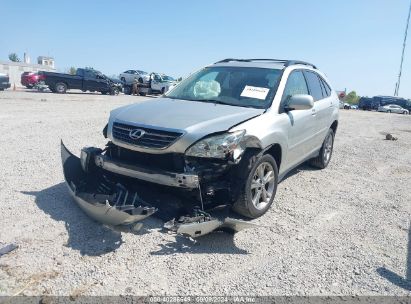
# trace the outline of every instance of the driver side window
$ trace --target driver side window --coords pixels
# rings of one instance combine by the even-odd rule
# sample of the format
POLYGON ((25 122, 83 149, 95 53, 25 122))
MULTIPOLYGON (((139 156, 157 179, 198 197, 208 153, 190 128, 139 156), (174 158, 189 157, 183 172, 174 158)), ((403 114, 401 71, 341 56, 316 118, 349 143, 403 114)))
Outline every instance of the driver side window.
POLYGON ((293 71, 289 76, 284 90, 280 106, 280 113, 284 112, 284 107, 288 102, 291 97, 298 94, 309 94, 306 81, 302 71, 296 70, 298 71, 293 71))

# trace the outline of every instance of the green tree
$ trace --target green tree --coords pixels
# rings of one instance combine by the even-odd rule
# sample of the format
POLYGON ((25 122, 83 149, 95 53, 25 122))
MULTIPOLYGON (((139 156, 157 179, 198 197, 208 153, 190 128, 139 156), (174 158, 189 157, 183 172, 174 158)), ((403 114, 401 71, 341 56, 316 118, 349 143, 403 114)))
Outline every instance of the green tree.
POLYGON ((344 101, 350 104, 357 104, 360 98, 360 96, 357 96, 356 92, 354 91, 352 91, 348 93, 344 99, 344 101))
POLYGON ((76 74, 77 69, 74 67, 70 67, 69 72, 69 74, 74 75, 76 74))
POLYGON ((8 56, 9 60, 13 62, 20 62, 20 60, 17 54, 15 53, 10 53, 8 56))

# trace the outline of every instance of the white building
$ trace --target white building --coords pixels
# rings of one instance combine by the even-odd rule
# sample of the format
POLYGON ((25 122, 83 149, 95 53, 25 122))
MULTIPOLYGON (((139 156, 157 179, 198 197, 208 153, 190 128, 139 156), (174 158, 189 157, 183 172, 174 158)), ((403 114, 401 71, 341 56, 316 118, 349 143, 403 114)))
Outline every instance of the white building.
MULTIPOLYGON (((55 71, 54 64, 54 59, 51 57, 40 56, 38 59, 39 64, 33 64, 22 62, 0 61, 0 73, 7 74, 9 75, 10 83, 12 89, 14 86, 18 87, 22 87, 21 81, 21 74, 24 72, 52 71, 55 71)), ((27 58, 26 56, 25 61, 31 61, 27 58)))
POLYGON ((53 68, 54 70, 54 58, 52 57, 43 56, 39 56, 38 59, 38 64, 41 65, 47 66, 53 68))

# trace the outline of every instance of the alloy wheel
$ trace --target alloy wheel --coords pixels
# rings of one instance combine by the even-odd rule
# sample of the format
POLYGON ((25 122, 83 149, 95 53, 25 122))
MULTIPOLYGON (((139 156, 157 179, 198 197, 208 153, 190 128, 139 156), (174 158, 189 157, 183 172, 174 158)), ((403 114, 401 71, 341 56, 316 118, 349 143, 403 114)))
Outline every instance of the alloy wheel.
POLYGON ((263 162, 256 168, 251 184, 251 193, 252 203, 256 209, 260 210, 265 208, 269 203, 274 191, 275 187, 275 179, 274 170, 271 164, 267 162, 263 162))

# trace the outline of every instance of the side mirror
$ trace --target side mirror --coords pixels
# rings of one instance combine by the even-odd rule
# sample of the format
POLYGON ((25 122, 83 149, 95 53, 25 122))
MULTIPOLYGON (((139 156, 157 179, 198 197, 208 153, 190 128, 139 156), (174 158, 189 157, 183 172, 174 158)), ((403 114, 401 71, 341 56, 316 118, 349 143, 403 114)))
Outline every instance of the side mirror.
POLYGON ((314 100, 312 96, 304 94, 296 94, 298 95, 293 95, 289 100, 288 104, 284 107, 287 111, 296 110, 307 110, 313 108, 314 104, 314 100))

